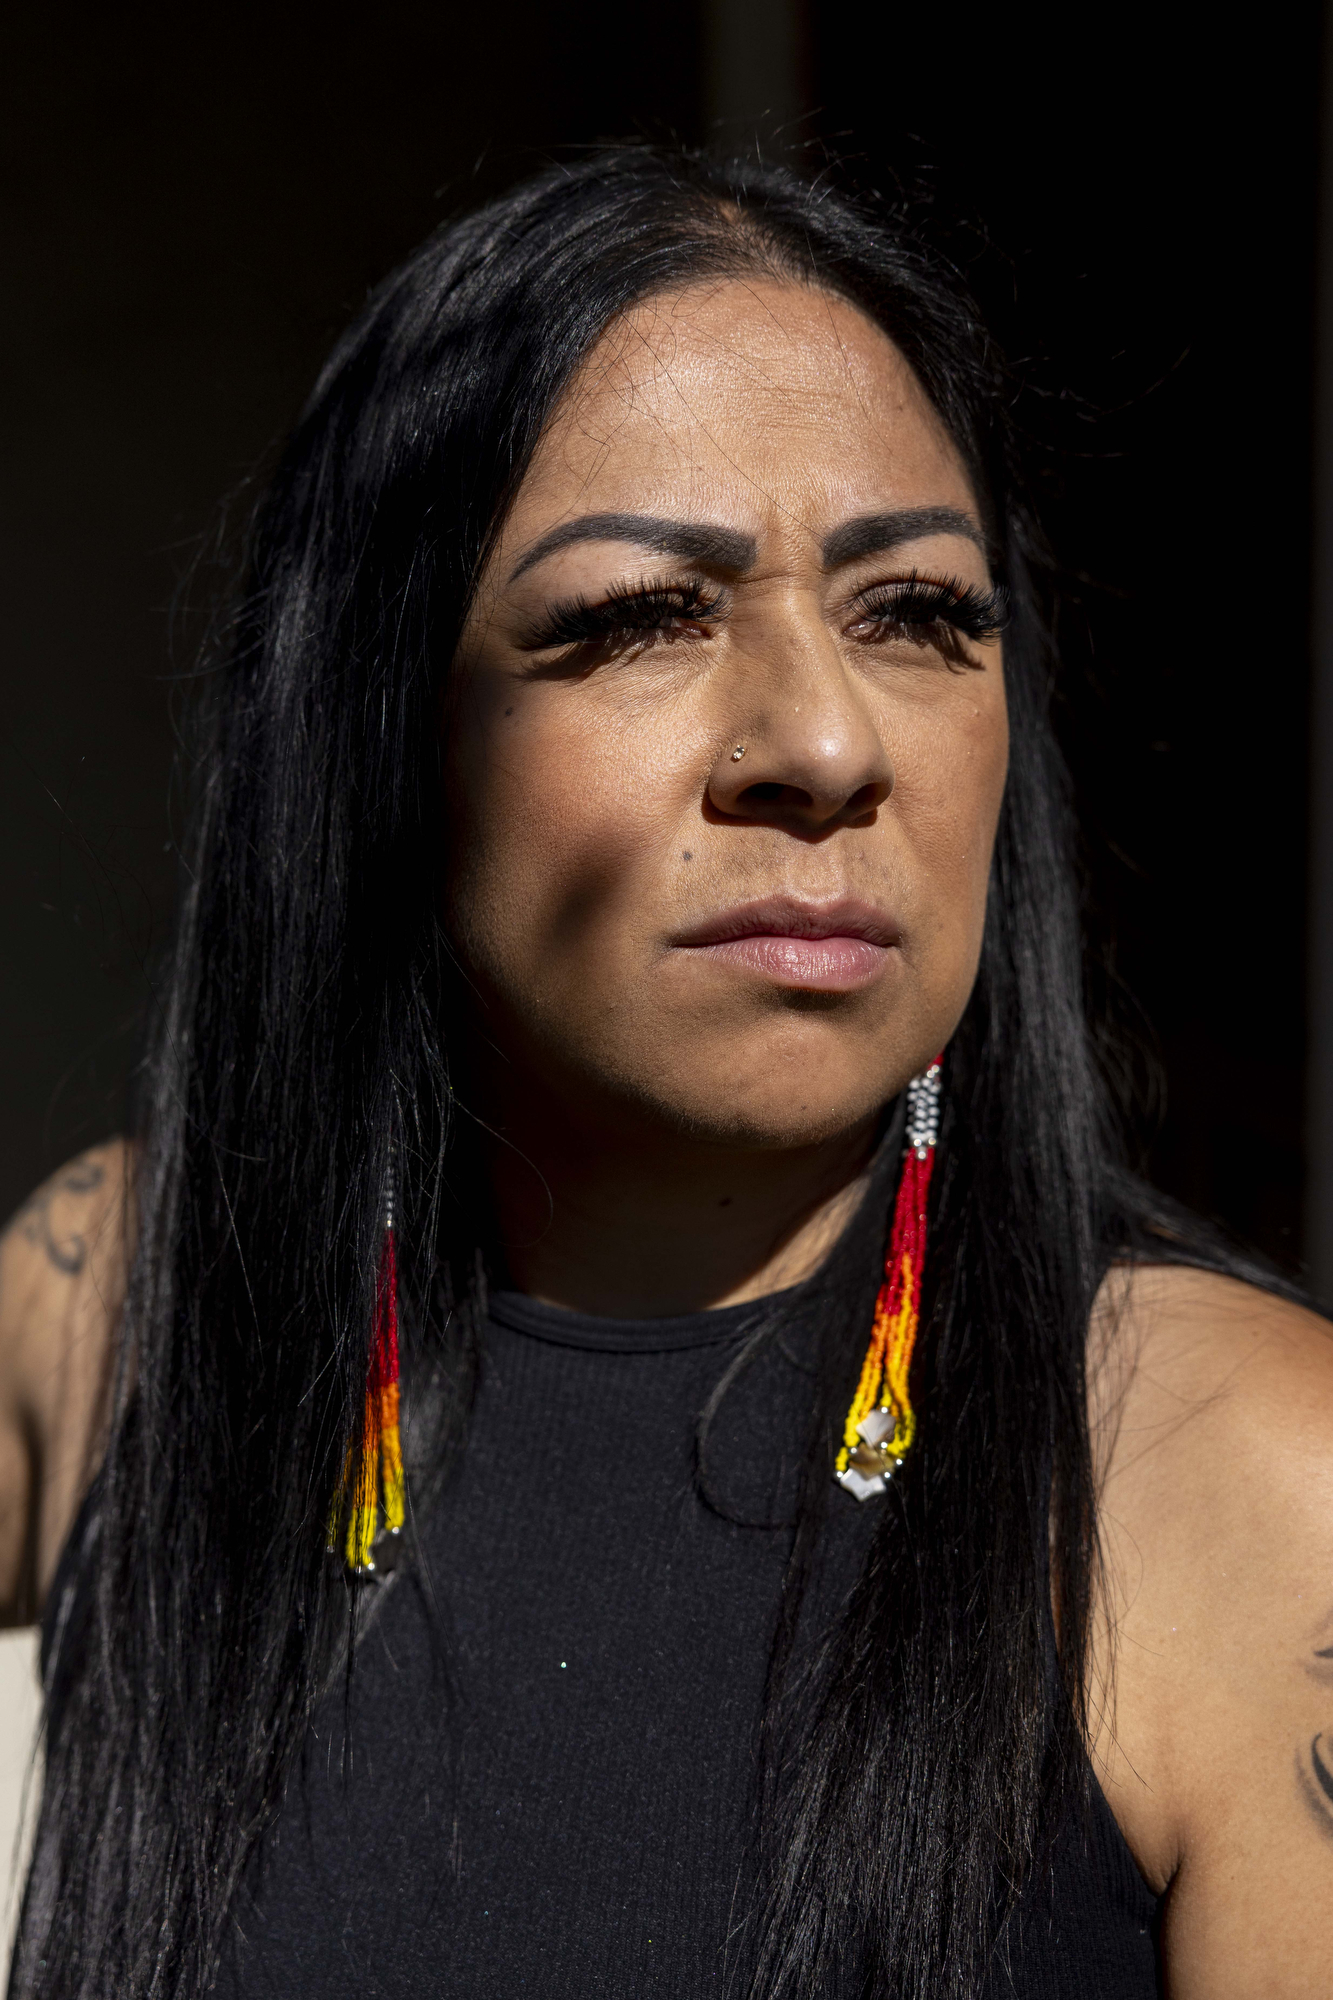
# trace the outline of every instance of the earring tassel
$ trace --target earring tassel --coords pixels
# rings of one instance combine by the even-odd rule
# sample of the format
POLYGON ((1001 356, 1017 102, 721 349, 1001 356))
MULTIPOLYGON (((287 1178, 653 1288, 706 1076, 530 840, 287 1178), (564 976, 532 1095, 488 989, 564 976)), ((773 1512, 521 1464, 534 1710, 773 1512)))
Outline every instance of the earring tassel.
POLYGON ((926 1245, 928 1193, 937 1146, 942 1057, 909 1083, 905 1152, 896 1199, 884 1279, 877 1296, 869 1344, 835 1464, 836 1480, 860 1501, 883 1491, 915 1439, 916 1421, 909 1394, 910 1367, 919 1321, 921 1283, 926 1245))
POLYGON ((361 1437, 349 1451, 329 1545, 336 1548, 338 1521, 346 1516, 345 1554, 349 1569, 358 1574, 375 1572, 374 1548, 380 1529, 381 1507, 384 1532, 397 1535, 405 1520, 405 1491, 399 1427, 399 1368, 396 1249, 393 1215, 390 1207, 377 1274, 375 1311, 361 1437))

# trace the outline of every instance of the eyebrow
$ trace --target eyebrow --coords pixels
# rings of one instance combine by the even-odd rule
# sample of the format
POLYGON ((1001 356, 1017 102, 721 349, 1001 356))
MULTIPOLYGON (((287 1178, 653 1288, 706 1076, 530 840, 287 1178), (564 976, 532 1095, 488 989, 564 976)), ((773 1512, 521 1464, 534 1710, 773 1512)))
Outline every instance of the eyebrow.
POLYGON ((868 555, 883 553, 903 543, 936 535, 955 535, 963 537, 986 553, 985 539, 979 526, 960 510, 947 506, 935 506, 873 514, 855 518, 832 530, 823 543, 822 560, 826 569, 833 569, 868 555))
POLYGON ((585 541, 612 541, 628 543, 710 568, 740 573, 754 567, 759 547, 754 536, 716 524, 689 522, 632 513, 603 513, 584 516, 557 526, 532 545, 521 558, 508 579, 511 584, 540 561, 562 549, 585 541))

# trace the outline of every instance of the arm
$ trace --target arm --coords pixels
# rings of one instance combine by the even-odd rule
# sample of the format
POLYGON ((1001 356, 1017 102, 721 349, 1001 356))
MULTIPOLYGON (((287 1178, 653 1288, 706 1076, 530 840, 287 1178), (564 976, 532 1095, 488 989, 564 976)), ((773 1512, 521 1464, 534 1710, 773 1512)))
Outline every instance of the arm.
POLYGON ((1299 2000, 1333 1985, 1333 1329, 1311 1314, 1227 1280, 1172 1269, 1138 1274, 1122 1291, 1094 1404, 1095 1431, 1104 1448, 1101 1523, 1107 1565, 1093 1673, 1105 1690, 1092 1749, 1107 1796, 1146 1877, 1166 1898, 1161 1944, 1170 2000, 1299 2000))
POLYGON ((129 1148, 116 1141, 85 1153, 57 1173, 25 1203, 0 1235, 0 1624, 25 1623, 39 1614, 59 1553, 102 1450, 111 1338, 123 1301, 127 1256, 129 1148))

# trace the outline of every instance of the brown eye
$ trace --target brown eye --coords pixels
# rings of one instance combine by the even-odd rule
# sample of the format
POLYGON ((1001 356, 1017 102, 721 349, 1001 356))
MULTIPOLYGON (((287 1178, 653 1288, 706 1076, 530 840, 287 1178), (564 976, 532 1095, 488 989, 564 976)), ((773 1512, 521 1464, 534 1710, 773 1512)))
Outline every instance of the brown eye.
POLYGON ((997 589, 982 592, 968 585, 912 577, 871 590, 862 596, 859 607, 861 614, 852 630, 887 637, 898 631, 919 644, 934 644, 946 649, 965 637, 982 644, 997 637, 1006 623, 1007 606, 1003 592, 997 589))
POLYGON ((526 642, 532 651, 558 646, 597 646, 614 651, 627 645, 706 632, 721 603, 721 592, 711 592, 695 582, 676 585, 653 585, 611 594, 600 603, 579 599, 555 609, 545 624, 526 642))

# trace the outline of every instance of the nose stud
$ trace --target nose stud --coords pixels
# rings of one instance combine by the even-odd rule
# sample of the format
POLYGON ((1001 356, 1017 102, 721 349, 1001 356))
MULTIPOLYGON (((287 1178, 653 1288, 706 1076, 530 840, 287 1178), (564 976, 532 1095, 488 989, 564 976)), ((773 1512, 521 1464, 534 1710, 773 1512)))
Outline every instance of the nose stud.
POLYGON ((731 761, 735 762, 739 762, 745 754, 745 746, 741 743, 731 752, 731 761))

